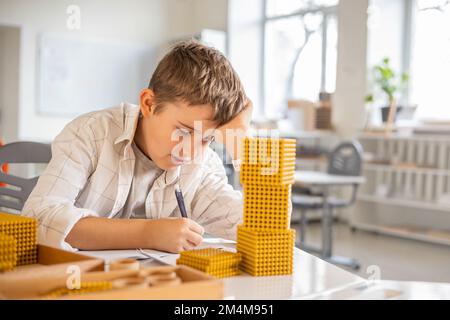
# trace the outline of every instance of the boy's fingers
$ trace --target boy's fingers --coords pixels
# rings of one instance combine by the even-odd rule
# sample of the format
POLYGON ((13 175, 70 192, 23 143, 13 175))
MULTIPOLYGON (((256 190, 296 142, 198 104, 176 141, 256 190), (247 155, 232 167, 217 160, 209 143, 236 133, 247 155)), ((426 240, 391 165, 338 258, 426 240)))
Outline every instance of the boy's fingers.
POLYGON ((193 232, 190 232, 187 238, 187 242, 188 240, 192 245, 197 246, 203 241, 203 237, 197 233, 193 232))
POLYGON ((189 251, 193 249, 188 245, 187 244, 183 246, 183 251, 189 251))
POLYGON ((203 235, 204 231, 204 228, 194 221, 192 220, 190 220, 190 222, 189 229, 201 235, 203 235))
POLYGON ((189 250, 194 250, 197 246, 189 241, 187 241, 188 245, 191 249, 189 250))
POLYGON ((186 241, 184 245, 183 246, 183 250, 187 251, 192 250, 193 250, 194 246, 193 245, 188 242, 190 241, 186 241))

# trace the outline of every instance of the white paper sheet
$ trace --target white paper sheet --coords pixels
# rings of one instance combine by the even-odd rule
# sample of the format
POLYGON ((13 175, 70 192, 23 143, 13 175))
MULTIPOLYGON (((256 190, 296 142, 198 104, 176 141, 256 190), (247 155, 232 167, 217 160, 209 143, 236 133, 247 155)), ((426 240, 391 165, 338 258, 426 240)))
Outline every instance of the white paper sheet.
MULTIPOLYGON (((165 264, 176 265, 176 261, 179 257, 179 254, 175 254, 151 249, 147 249, 143 250, 146 254, 155 259, 148 259, 136 249, 134 250, 112 250, 90 251, 80 251, 81 254, 87 255, 99 258, 104 260, 106 265, 115 260, 130 258, 140 260, 142 264, 149 266, 157 261, 157 264, 165 264)), ((210 248, 221 248, 225 250, 235 251, 235 242, 233 241, 215 237, 205 236, 202 243, 195 249, 210 248)))

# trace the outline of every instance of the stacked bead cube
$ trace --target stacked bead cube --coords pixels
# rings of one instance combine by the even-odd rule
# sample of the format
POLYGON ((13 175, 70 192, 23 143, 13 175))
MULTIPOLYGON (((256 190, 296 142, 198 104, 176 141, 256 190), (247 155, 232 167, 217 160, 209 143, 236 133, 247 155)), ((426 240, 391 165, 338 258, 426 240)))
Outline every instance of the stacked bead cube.
POLYGON ((16 248, 17 244, 15 239, 11 236, 1 233, 0 236, 0 272, 7 271, 14 269, 17 263, 17 257, 16 248))
POLYGON ((207 248, 205 249, 199 249, 180 252, 180 257, 177 261, 177 264, 186 265, 209 274, 219 278, 231 276, 239 274, 239 264, 241 260, 241 254, 214 248, 207 248))
POLYGON ((293 254, 295 234, 295 230, 290 229, 290 207, 291 187, 294 181, 296 150, 296 141, 292 139, 248 138, 244 142, 243 162, 241 168, 241 181, 244 191, 244 223, 238 227, 237 240, 237 249, 242 255, 240 269, 254 276, 263 276, 292 274, 293 268, 293 254))
MULTIPOLYGON (((20 216, 12 214, 2 213, 0 211, 0 233, 14 238, 16 245, 17 264, 18 266, 38 263, 37 262, 37 224, 35 219, 20 216)), ((0 239, 0 243, 4 242, 0 239)))

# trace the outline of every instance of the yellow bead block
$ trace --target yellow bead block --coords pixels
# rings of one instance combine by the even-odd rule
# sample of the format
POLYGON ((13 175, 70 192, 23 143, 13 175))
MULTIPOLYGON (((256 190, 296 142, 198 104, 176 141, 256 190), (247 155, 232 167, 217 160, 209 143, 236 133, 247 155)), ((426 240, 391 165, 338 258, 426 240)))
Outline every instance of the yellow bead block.
POLYGON ((17 243, 14 237, 6 235, 7 234, 0 233, 0 272, 12 270, 16 267, 17 263, 17 243))
POLYGON ((294 180, 296 153, 296 141, 292 139, 249 138, 244 139, 243 154, 243 161, 241 167, 240 180, 242 184, 262 184, 279 185, 292 184, 294 180))
POLYGON ((240 175, 240 181, 242 185, 249 184, 254 184, 259 185, 257 184, 272 185, 286 185, 290 184, 290 185, 294 184, 295 180, 295 170, 293 169, 289 172, 284 174, 274 173, 261 174, 264 172, 264 168, 254 166, 248 169, 247 170, 246 165, 242 165, 240 175))
POLYGON ((246 262, 241 263, 240 270, 244 272, 249 274, 253 276, 268 276, 287 275, 291 275, 293 272, 293 261, 291 260, 285 259, 278 262, 272 264, 258 265, 256 266, 247 264, 246 262))
POLYGON ((180 253, 180 258, 177 260, 177 264, 186 265, 216 277, 225 277, 239 274, 239 264, 241 260, 241 255, 238 253, 231 252, 215 248, 207 248, 203 249, 184 251, 180 253))
POLYGON ((65 288, 57 289, 43 296, 43 298, 52 299, 67 296, 76 295, 80 295, 103 291, 111 290, 113 289, 113 285, 111 281, 94 281, 92 282, 82 282, 79 289, 71 289, 65 288))
POLYGON ((232 252, 224 250, 217 248, 204 248, 206 249, 201 249, 184 251, 180 253, 180 258, 189 258, 197 261, 204 264, 211 265, 222 264, 230 262, 234 262, 239 261, 240 257, 237 253, 232 252))
POLYGON ((287 158, 291 158, 296 156, 296 139, 290 139, 258 137, 248 137, 244 139, 243 148, 243 163, 249 164, 253 164, 260 163, 266 164, 267 159, 273 160, 287 158))
POLYGON ((243 185, 244 195, 244 227, 255 230, 263 231, 264 230, 287 230, 290 225, 290 207, 291 185, 274 186, 270 185, 243 185))
POLYGON ((17 265, 22 265, 33 264, 37 262, 37 223, 35 219, 20 216, 12 214, 2 213, 0 211, 0 233, 2 233, 11 236, 15 239, 16 243, 17 265))
POLYGON ((262 262, 258 260, 253 260, 249 258, 242 261, 240 265, 240 270, 249 274, 253 276, 266 276, 285 275, 289 275, 293 273, 293 268, 294 264, 293 262, 293 258, 285 256, 270 262, 262 262))
POLYGON ((295 230, 291 229, 286 230, 266 231, 256 231, 239 225, 237 236, 237 251, 242 254, 242 261, 240 265, 240 269, 254 276, 284 275, 293 273, 293 255, 295 236, 295 230))
POLYGON ((266 231, 258 231, 243 227, 245 226, 239 225, 237 231, 237 248, 239 253, 241 248, 247 253, 252 255, 267 256, 269 257, 274 256, 276 257, 278 253, 292 254, 295 240, 295 230, 293 229, 266 231))

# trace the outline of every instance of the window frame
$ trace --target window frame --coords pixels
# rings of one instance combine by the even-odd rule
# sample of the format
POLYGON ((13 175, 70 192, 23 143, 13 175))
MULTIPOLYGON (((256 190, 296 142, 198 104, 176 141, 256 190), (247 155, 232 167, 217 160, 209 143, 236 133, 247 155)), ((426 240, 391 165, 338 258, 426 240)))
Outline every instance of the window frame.
POLYGON ((261 42, 262 52, 260 64, 261 72, 260 90, 261 94, 262 110, 263 114, 267 115, 266 97, 265 92, 266 74, 265 70, 266 56, 266 28, 268 23, 278 20, 287 19, 293 17, 302 17, 308 14, 321 13, 323 17, 323 22, 321 26, 322 40, 321 63, 322 63, 320 91, 325 91, 327 79, 326 77, 327 71, 327 50, 328 20, 333 16, 338 20, 338 8, 339 4, 332 6, 318 6, 314 8, 300 9, 288 14, 283 14, 268 16, 267 11, 268 6, 267 4, 268 0, 263 0, 263 14, 261 32, 261 42))
MULTIPOLYGON (((410 62, 413 60, 414 50, 415 32, 417 28, 416 24, 418 12, 418 0, 403 0, 404 6, 404 20, 403 18, 404 26, 404 33, 405 35, 403 44, 402 59, 402 72, 407 73, 410 77, 410 79, 405 87, 403 99, 409 105, 416 103, 411 101, 412 85, 411 86, 412 81, 415 76, 413 67, 410 62)), ((445 120, 449 120, 446 117, 445 120)))
MULTIPOLYGON (((417 14, 418 0, 401 0, 403 4, 403 8, 402 27, 404 36, 402 42, 400 51, 401 57, 401 67, 400 74, 406 73, 410 76, 410 80, 409 80, 401 94, 400 99, 404 102, 409 105, 415 101, 411 101, 411 96, 412 90, 411 81, 414 76, 413 67, 411 64, 413 58, 414 42, 414 32, 416 28, 416 20, 417 14)), ((368 66, 369 68, 372 66, 368 66)))

